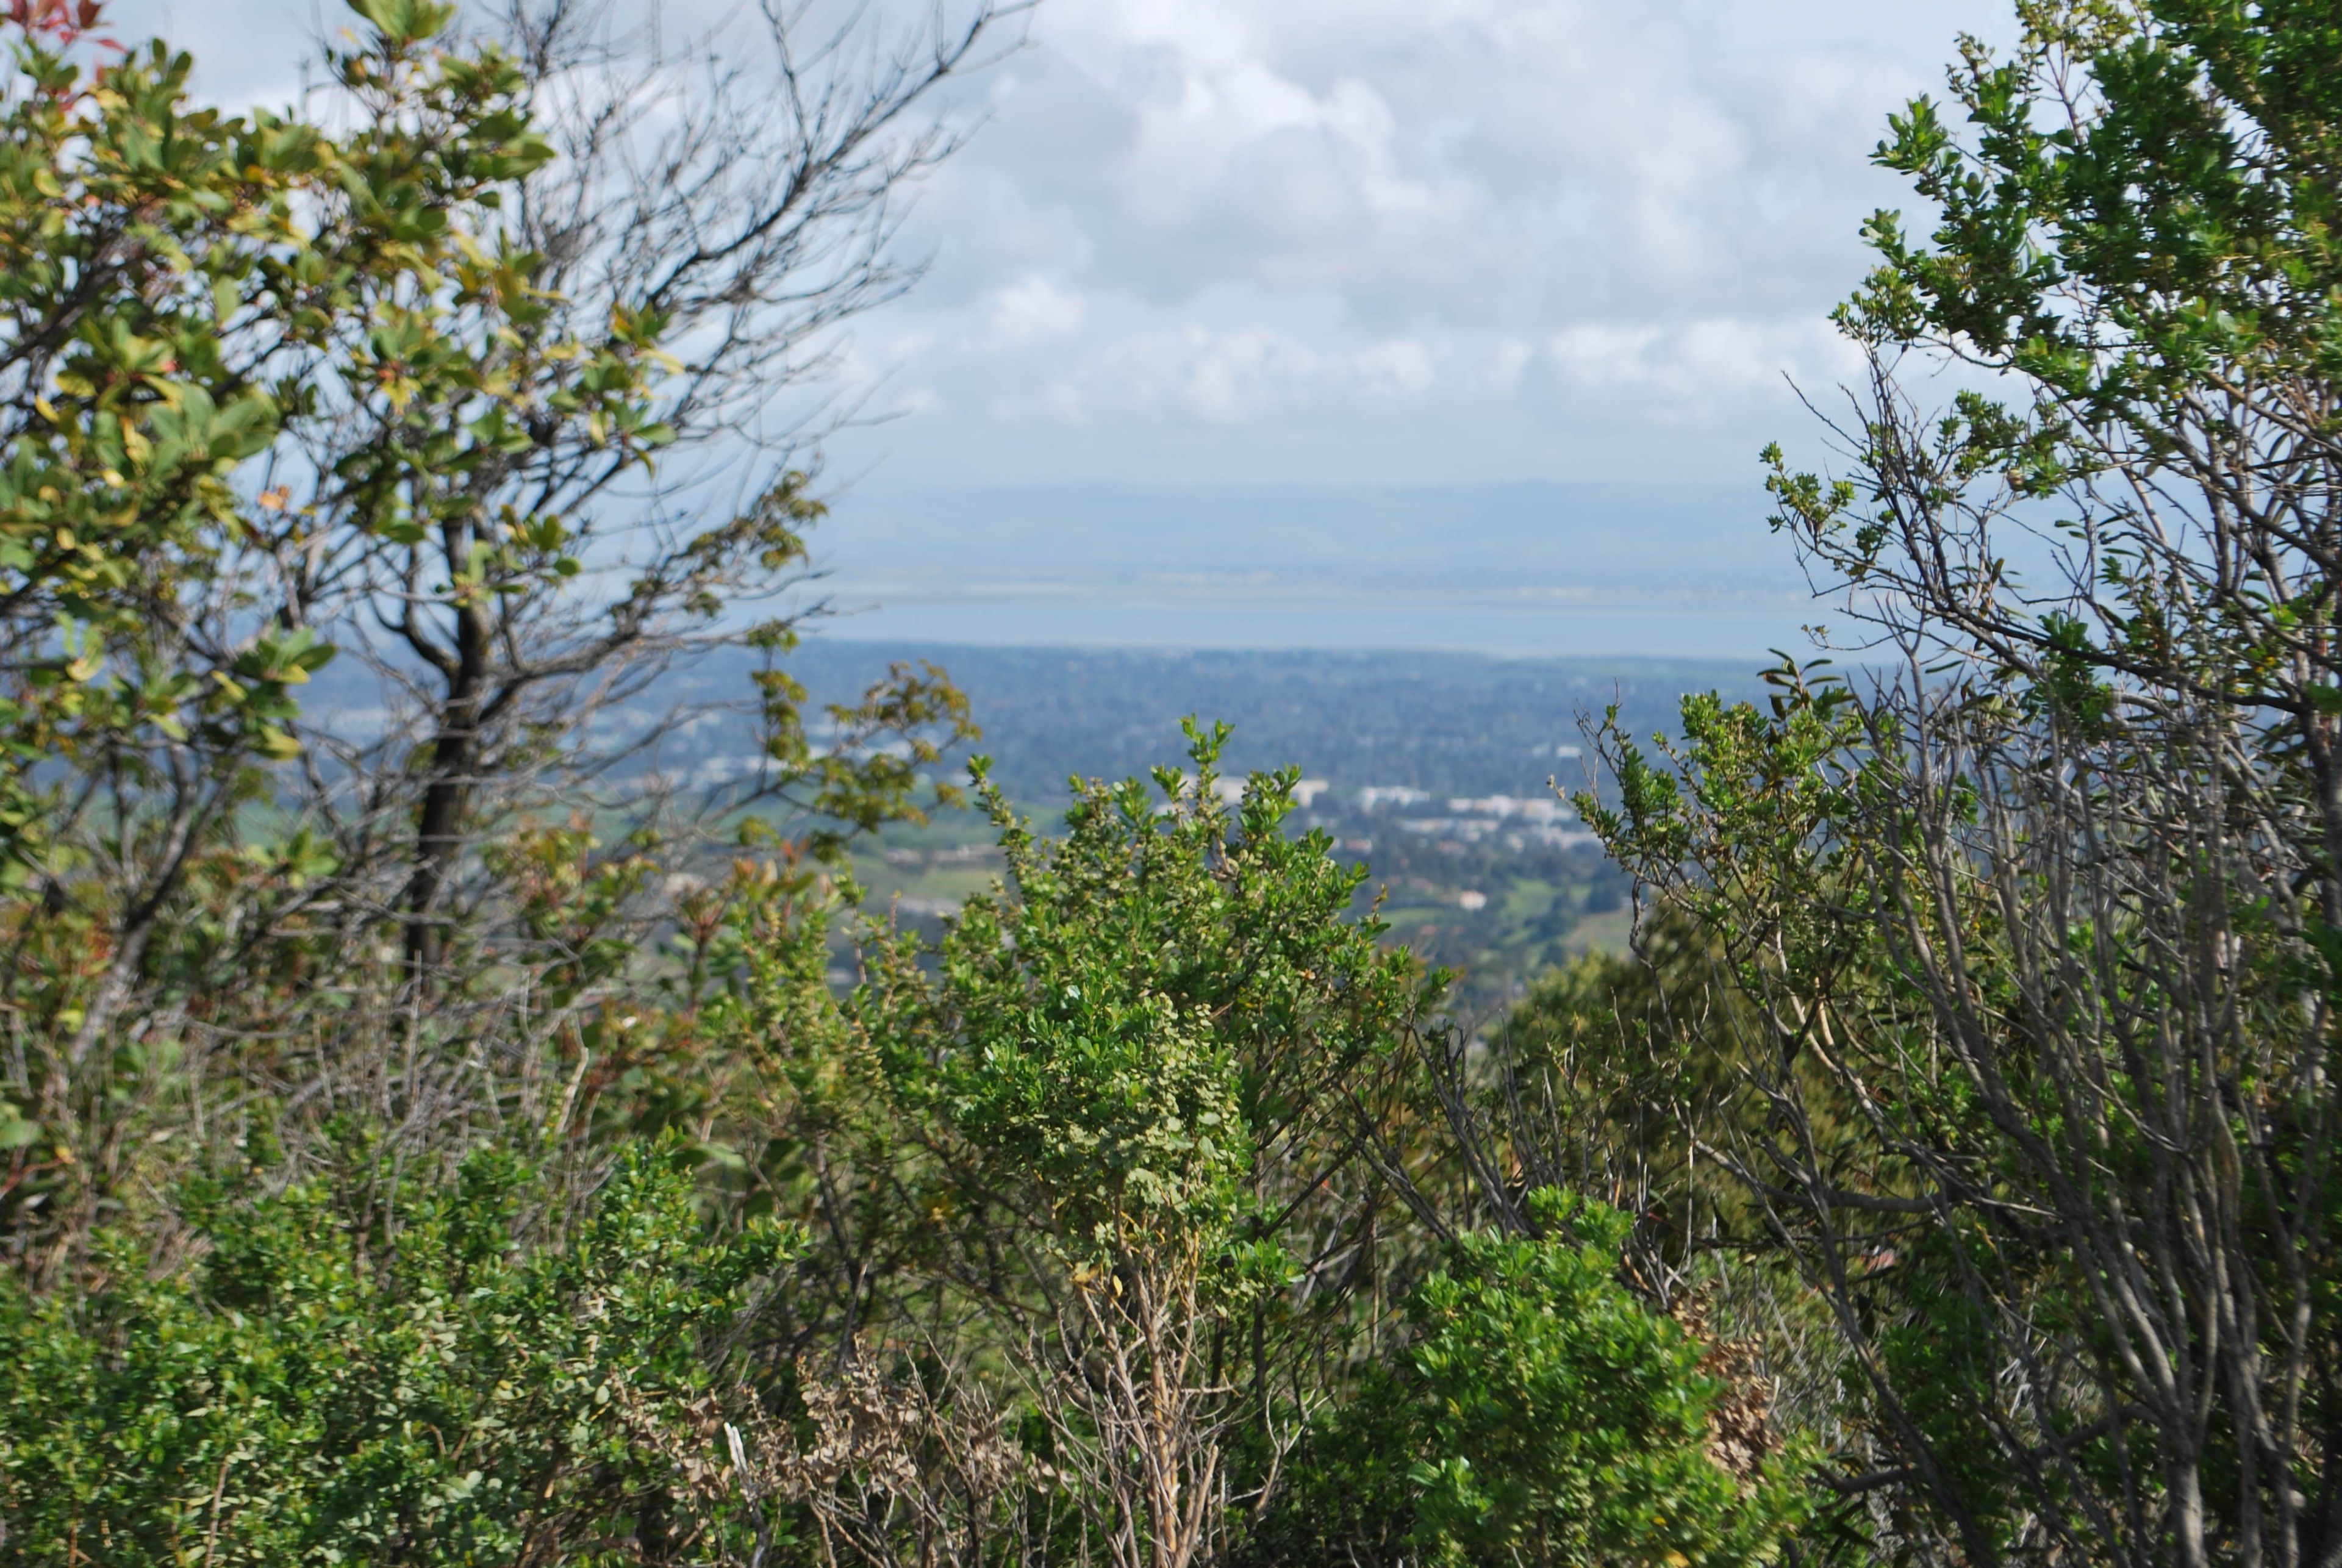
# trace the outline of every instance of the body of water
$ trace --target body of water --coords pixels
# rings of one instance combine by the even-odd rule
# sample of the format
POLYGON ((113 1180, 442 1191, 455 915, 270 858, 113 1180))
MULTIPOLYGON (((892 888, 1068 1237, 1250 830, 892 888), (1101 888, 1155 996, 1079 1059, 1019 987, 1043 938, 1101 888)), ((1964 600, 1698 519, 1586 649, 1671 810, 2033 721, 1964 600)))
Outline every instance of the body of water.
POLYGON ((1055 486, 847 494, 816 536, 826 591, 839 614, 825 634, 866 641, 1035 645, 1444 650, 1513 656, 1747 658, 1808 644, 1802 626, 1824 615, 1788 544, 1766 525, 1766 497, 1736 487, 1515 484, 1464 486, 1055 486))

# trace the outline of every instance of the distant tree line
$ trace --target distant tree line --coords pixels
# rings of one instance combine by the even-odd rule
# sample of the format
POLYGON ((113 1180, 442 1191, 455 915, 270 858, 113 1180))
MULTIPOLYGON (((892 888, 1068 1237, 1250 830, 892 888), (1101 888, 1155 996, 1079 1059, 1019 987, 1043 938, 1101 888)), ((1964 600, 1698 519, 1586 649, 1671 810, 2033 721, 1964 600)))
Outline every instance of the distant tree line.
POLYGON ((1878 152, 1935 210, 1929 239, 1878 216, 1875 271, 1837 318, 1872 368, 1837 420, 1837 474, 1769 454, 1777 521, 1863 634, 1858 674, 1784 662, 1764 703, 1686 698, 1672 739, 1593 723, 1609 786, 1577 804, 1636 886, 1637 951, 1549 975, 1501 1030, 1466 1034, 1442 1012, 1446 979, 1386 941, 1326 836, 1292 831, 1294 770, 1215 789, 1226 729, 1191 724, 1184 764, 1084 788, 1046 833, 974 769, 1007 873, 928 942, 858 910, 847 846, 937 802, 926 776, 971 717, 941 671, 908 668, 813 721, 789 674, 826 333, 910 281, 890 242, 901 186, 954 144, 937 90, 1013 40, 1014 13, 984 2, 907 33, 774 6, 759 48, 655 48, 566 0, 516 4, 469 35, 434 0, 360 0, 324 92, 298 111, 234 115, 195 99, 185 55, 109 41, 95 0, 11 0, 0 167, 0 1549, 27 1563, 1614 1564, 2342 1564, 2332 1049, 2342 977, 2342 407, 2341 32, 2317 3, 2039 0, 2007 55, 1966 45, 1946 109, 1915 102, 1878 152), (669 722, 617 724, 658 672, 726 642, 756 650, 762 774, 692 794, 631 763, 669 722), (368 712, 313 712, 302 690, 330 660, 365 671, 368 712), (1965 390, 1926 410, 1905 367, 1950 360, 1965 390))

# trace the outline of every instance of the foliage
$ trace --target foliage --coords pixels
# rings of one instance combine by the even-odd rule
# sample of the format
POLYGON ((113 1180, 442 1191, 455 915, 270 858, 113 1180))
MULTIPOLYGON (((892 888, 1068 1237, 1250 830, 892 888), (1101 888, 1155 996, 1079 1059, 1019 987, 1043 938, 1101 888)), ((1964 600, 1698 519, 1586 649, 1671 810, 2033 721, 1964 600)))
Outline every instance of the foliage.
POLYGON ((889 192, 955 140, 912 114, 1002 14, 986 3, 896 51, 837 46, 815 93, 775 8, 776 105, 754 116, 720 68, 706 101, 661 101, 566 0, 514 7, 500 48, 455 41, 445 6, 365 0, 326 115, 226 115, 192 102, 183 57, 95 38, 95 6, 23 0, 0 115, 0 1526, 30 1560, 936 1563, 1746 1563, 1850 1552, 1897 1563, 2330 1565, 2342 1550, 2333 1008, 2342 945, 2342 654, 2337 654, 2337 32, 2313 5, 2026 0, 2013 52, 1965 45, 1947 112, 1915 103, 1878 153, 1935 210, 1928 239, 1878 216, 1876 272, 1837 319, 1868 358, 1833 477, 1768 454, 1779 518, 1868 639, 1859 676, 1783 661, 1763 703, 1688 697, 1672 740, 1597 726, 1611 787, 1577 805, 1640 890, 1639 954, 1550 976, 1493 1037, 1437 1015, 1446 979, 1394 949, 1324 834, 1293 832, 1294 772, 1221 786, 1222 729, 1189 728, 1188 767, 1075 788, 1062 833, 1036 830, 976 767, 1007 873, 926 939, 854 912, 847 844, 955 792, 930 774, 971 715, 937 669, 905 669, 817 718, 785 666, 797 627, 756 608, 796 582, 821 505, 801 447, 756 425, 836 322, 908 282, 887 250, 889 192), (656 766, 668 718, 626 706, 676 662, 728 641, 757 651, 758 776, 688 791, 656 766), (393 716, 361 733, 300 696, 347 678, 393 716), (1911 356, 1963 366, 1948 409, 1923 414, 1899 372, 1911 356))
POLYGON ((1617 1283, 1627 1216, 1544 1189, 1530 1198, 1549 1241, 1479 1231, 1458 1237, 1409 1301, 1410 1348, 1355 1402, 1331 1412, 1297 1458, 1298 1474, 1256 1547, 1262 1561, 1747 1564, 1777 1560, 1809 1513, 1798 1453, 1781 1453, 1727 1468, 1716 1437, 1732 1386, 1709 1372, 1710 1348, 1617 1283))
MULTIPOLYGON (((165 785, 174 762, 235 780, 243 763, 291 757, 292 692, 332 656, 295 607, 270 623, 243 604, 245 631, 229 644, 207 644, 191 621, 208 594, 234 591, 236 556, 297 546, 307 528, 275 490, 256 498, 232 480, 316 406, 329 375, 403 409, 427 376, 470 378, 497 412, 538 394, 450 361, 423 324, 432 305, 527 313, 526 258, 485 252, 465 235, 466 215, 494 209, 498 191, 551 155, 518 104, 523 80, 508 58, 440 55, 426 46, 452 12, 410 5, 333 65, 340 83, 375 108, 371 133, 340 138, 284 115, 228 115, 188 101, 191 59, 159 42, 93 64, 80 26, 55 18, 18 27, 6 93, 0 206, 5 319, 5 477, 0 481, 8 663, 23 677, 5 709, 13 804, 0 845, 15 882, 56 864, 85 797, 33 783, 34 764, 65 761, 86 774, 125 765, 165 785)), ((586 398, 599 411, 627 406, 626 378, 586 398)), ((377 471, 340 476, 363 488, 382 482, 377 471)))
MULTIPOLYGON (((877 1114, 863 1173, 902 1212, 926 1220, 904 1243, 919 1262, 898 1284, 898 1333, 917 1325, 926 1346, 968 1366, 1005 1354, 1017 1370, 997 1397, 1030 1403, 1089 1547, 1121 1562, 1178 1564, 1217 1552, 1235 1494, 1266 1485, 1300 1416, 1289 1381, 1358 1326, 1334 1273, 1365 1267, 1382 1197, 1350 1134, 1353 1097, 1376 1094, 1419 998, 1404 955, 1385 953, 1349 911, 1359 872, 1336 864, 1323 835, 1283 833, 1296 774, 1255 775, 1233 814, 1212 787, 1223 733, 1190 730, 1194 773, 1157 770, 1154 793, 1138 781, 1080 787, 1062 840, 1042 839, 987 784, 980 787, 1003 838, 1010 878, 998 894, 970 901, 933 954, 901 937, 879 943, 854 1010, 877 1114)), ((885 1228, 865 1204, 858 1231, 866 1252, 885 1228)))
POLYGON ((1924 100, 1897 118, 1878 155, 1936 209, 1927 242, 1886 214, 1870 226, 1879 266, 1838 317, 1871 365, 1837 436, 1849 475, 1806 474, 1768 452, 1779 518, 1868 641, 1869 689, 1785 666, 1772 707, 1687 700, 1682 742, 1654 754, 1614 727, 1604 736, 1620 800, 1588 814, 1615 853, 1711 945, 1677 981, 1735 999, 1690 1019, 1688 1048, 1735 1071, 1737 1105, 1698 1116, 1696 1144, 1828 1309, 1865 1428, 1843 1456, 1881 1549, 1989 1561, 2069 1556, 2115 1563, 2326 1561, 2342 1540, 2342 1489, 2331 1438, 2342 1379, 2324 1318, 2336 1273, 2331 934, 2342 911, 2342 776, 2336 744, 2333 159, 2337 33, 2311 6, 2044 1, 2005 57, 1971 42, 1950 81, 1963 125, 1924 100), (1908 355, 1967 366, 1948 409, 1920 411, 1898 367, 1908 355))
MULTIPOLYGON (((557 1036, 573 1054, 649 975, 631 961, 678 912, 670 894, 711 881, 711 838, 817 855, 956 793, 932 776, 940 736, 972 735, 965 701, 938 670, 903 668, 828 713, 822 744, 784 668, 796 621, 742 615, 794 579, 821 504, 800 464, 768 464, 745 506, 696 506, 689 527, 658 513, 659 454, 704 438, 716 382, 735 408, 761 354, 796 311, 871 304, 884 246, 771 304, 803 250, 751 245, 716 259, 666 210, 669 298, 616 291, 579 235, 626 207, 608 146, 575 145, 542 85, 570 47, 515 10, 505 46, 456 36, 452 5, 365 3, 326 64, 331 95, 301 109, 230 115, 191 96, 192 63, 160 42, 126 51, 89 35, 95 6, 21 5, 4 23, 14 62, 0 82, 0 1024, 9 1042, 0 1095, 0 1245, 37 1272, 78 1266, 101 1212, 169 1188, 221 1106, 249 1107, 255 1080, 315 1105, 320 1081, 376 1073, 404 1016, 415 1073, 453 1073, 439 1049, 462 1037, 557 1036), (743 641, 766 657, 754 696, 766 731, 759 776, 684 801, 640 756, 673 715, 613 716, 679 658, 743 641), (670 351, 716 313, 730 322, 729 349, 686 360, 670 351)), ((844 224, 935 155, 889 142, 924 89, 966 61, 989 11, 978 5, 974 30, 867 107, 885 121, 803 179, 831 205, 766 215, 798 242, 844 224)), ((475 1097, 424 1094, 460 1125, 482 1113, 475 1097)), ((736 162, 741 149, 719 136, 694 145, 736 162)), ((499 1058, 525 1076, 535 1043, 499 1058)))
POLYGON ((555 1165, 502 1149, 476 1151, 442 1185, 414 1179, 388 1211, 356 1210, 324 1181, 260 1195, 217 1184, 195 1205, 196 1259, 174 1266, 129 1235, 110 1238, 107 1279, 87 1294, 34 1301, 17 1284, 0 1285, 0 1316, 13 1350, 0 1373, 0 1513, 17 1560, 249 1563, 711 1562, 759 1533, 753 1508, 705 1484, 726 1466, 716 1370, 793 1243, 776 1228, 709 1240, 688 1172, 666 1151, 637 1145, 571 1225, 555 1165))
POLYGON ((1256 775, 1233 814, 1213 794, 1220 734, 1191 731, 1196 774, 1157 770, 1158 802, 1137 780, 1082 789, 1059 842, 1041 841, 976 771, 985 801, 1001 832, 1014 897, 973 899, 954 922, 939 950, 940 984, 926 983, 915 949, 900 949, 878 973, 866 1026, 895 1053, 893 1081, 976 1159, 997 1165, 971 1178, 984 1185, 1013 1170, 1073 1245, 1161 1225, 1226 1229, 1255 1187, 1255 1164, 1276 1143, 1307 1138, 1322 1090, 1389 1046, 1415 1000, 1403 962, 1376 949, 1375 928, 1348 917, 1362 871, 1336 863, 1322 834, 1292 839, 1279 829, 1292 804, 1293 775, 1256 775))

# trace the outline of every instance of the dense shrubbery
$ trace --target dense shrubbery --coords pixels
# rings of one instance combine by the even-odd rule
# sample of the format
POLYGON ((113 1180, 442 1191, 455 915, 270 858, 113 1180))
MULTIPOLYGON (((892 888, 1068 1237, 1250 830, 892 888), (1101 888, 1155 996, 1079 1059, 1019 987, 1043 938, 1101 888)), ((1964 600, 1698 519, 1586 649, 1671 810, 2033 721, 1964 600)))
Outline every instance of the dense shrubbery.
POLYGON ((1646 899, 1637 952, 1554 975, 1492 1036, 1445 1022, 1441 984, 1350 913, 1359 877, 1289 826, 1290 774, 1219 796, 1215 732, 1151 782, 1086 785, 1055 837, 985 788, 1008 873, 928 944, 858 913, 843 844, 920 808, 923 767, 967 714, 936 672, 901 672, 813 742, 796 687, 766 672, 767 774, 690 801, 611 751, 595 701, 725 637, 786 653, 788 624, 744 630, 738 606, 786 585, 818 507, 786 462, 750 474, 752 504, 704 524, 706 486, 629 513, 606 493, 680 444, 714 460, 810 332, 891 291, 884 195, 950 138, 917 132, 871 154, 992 25, 991 10, 770 131, 714 103, 678 144, 684 206, 621 198, 641 95, 619 78, 600 111, 536 89, 595 54, 555 9, 518 14, 513 52, 451 42, 444 6, 364 0, 331 116, 233 119, 188 102, 183 58, 103 51, 94 6, 28 0, 11 9, 0 184, 0 1546, 28 1563, 1592 1563, 1687 1567, 1819 1559, 2328 1566, 2342 1550, 2331 1009, 2342 947, 2342 674, 2331 583, 2342 553, 2334 368, 2336 33, 2315 5, 2032 4, 2014 57, 1970 50, 1954 80, 1968 139, 1917 105, 1882 152, 1942 213, 1932 249, 1878 219, 1880 269, 1841 319, 1875 360, 1839 482, 1776 464, 1781 521, 1877 635, 1867 686, 1785 665, 1769 708, 1694 697, 1661 752, 1605 731, 1614 792, 1580 803, 1646 899), (1904 354, 1965 358, 1999 392, 1923 418, 1894 376, 1904 354), (387 717, 362 734, 299 702, 329 658, 363 664, 387 717), (2020 578, 2010 531, 2065 540, 2070 574, 2020 578), (785 201, 754 175, 786 153, 805 176, 785 201))
POLYGON ((1545 1189, 1526 1198, 1543 1240, 1482 1231, 1456 1237, 1406 1303, 1407 1348, 1316 1423, 1250 1553, 1261 1563, 1763 1563, 1781 1558, 1811 1510, 1804 1453, 1778 1454, 1749 1384, 1725 1374, 1730 1355, 1650 1306, 1619 1280, 1628 1216, 1545 1189))
POLYGON ((0 1514, 21 1562, 442 1563, 632 1560, 637 1552, 710 1559, 771 1533, 751 1497, 707 1483, 722 1462, 723 1379, 756 1299, 791 1250, 774 1227, 710 1239, 691 1171, 666 1149, 630 1149, 577 1216, 547 1210, 560 1190, 531 1159, 484 1148, 452 1171, 410 1170, 400 1199, 358 1213, 321 1177, 270 1192, 263 1171, 189 1191, 190 1256, 170 1259, 140 1235, 102 1236, 100 1272, 79 1291, 32 1301, 12 1283, 0 1302, 11 1353, 0 1373, 0 1514))

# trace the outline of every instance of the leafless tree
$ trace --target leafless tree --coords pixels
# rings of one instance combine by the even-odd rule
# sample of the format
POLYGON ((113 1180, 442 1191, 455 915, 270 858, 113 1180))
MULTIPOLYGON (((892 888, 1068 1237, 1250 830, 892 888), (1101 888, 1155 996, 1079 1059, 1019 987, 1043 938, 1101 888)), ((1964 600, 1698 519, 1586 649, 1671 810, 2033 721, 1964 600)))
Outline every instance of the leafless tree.
MULTIPOLYGON (((140 726, 72 778, 54 834, 79 858, 45 896, 99 913, 95 934, 34 919, 60 946, 11 971, 9 1093, 55 1131, 73 1167, 18 1158, 10 1193, 73 1185, 84 1208, 136 1176, 158 1124, 104 1109, 129 1091, 117 1051, 166 1050, 150 1107, 164 1123, 188 1114, 181 1071, 205 1071, 234 1103, 275 1087, 301 1106, 334 1103, 355 1074, 394 1099, 388 1123, 496 1114, 518 1060, 464 1063, 559 1037, 607 997, 539 981, 575 968, 586 933, 531 930, 512 877, 482 855, 490 842, 577 822, 578 874, 624 895, 589 940, 637 943, 674 914, 666 884, 696 874, 689 835, 752 804, 841 809, 859 826, 915 798, 929 735, 962 725, 966 708, 936 671, 895 670, 858 705, 812 716, 777 661, 821 606, 807 552, 822 438, 862 412, 836 374, 846 325, 898 296, 922 271, 898 226, 912 189, 966 138, 954 84, 1016 45, 1022 4, 987 0, 899 17, 862 6, 777 4, 718 17, 689 37, 583 0, 515 1, 451 45, 506 50, 546 152, 498 184, 500 199, 424 215, 455 226, 478 265, 453 263, 435 285, 405 276, 295 354, 270 317, 225 351, 282 394, 283 433, 236 476, 245 503, 215 550, 154 604, 157 667, 206 682, 247 680, 257 638, 308 638, 338 651, 282 725, 295 758, 259 771, 245 742, 140 726), (758 739, 726 781, 677 775, 661 747, 711 714, 758 739), (381 1073, 320 1055, 324 1020, 399 1057, 441 1051, 445 1067, 381 1073), (694 662, 722 648, 754 650, 764 666, 736 693, 695 684, 694 662), (61 965, 82 991, 31 995, 61 965), (652 866, 642 832, 660 834, 667 863, 652 866)), ((392 65, 376 61, 309 105, 336 135, 391 158, 461 160, 464 115, 391 88, 392 65)), ((329 258, 339 227, 375 218, 323 197, 310 219, 329 258)))

